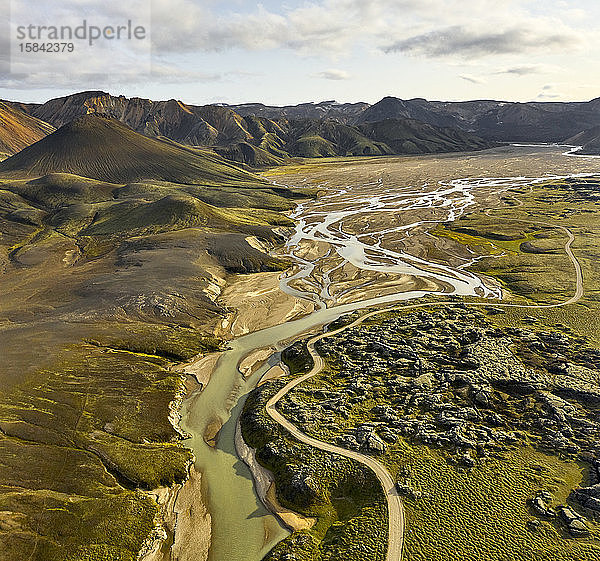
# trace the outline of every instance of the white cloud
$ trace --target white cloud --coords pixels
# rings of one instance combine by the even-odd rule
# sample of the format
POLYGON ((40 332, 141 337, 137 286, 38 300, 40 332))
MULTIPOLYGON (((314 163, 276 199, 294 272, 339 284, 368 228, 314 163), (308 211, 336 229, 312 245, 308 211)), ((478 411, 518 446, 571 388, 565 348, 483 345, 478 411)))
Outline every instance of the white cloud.
POLYGON ((553 100, 560 99, 562 96, 558 94, 555 94, 539 93, 536 99, 541 100, 553 100))
POLYGON ((417 0, 403 0, 399 2, 368 0, 326 0, 319 2, 309 2, 295 8, 284 8, 279 12, 270 11, 260 4, 252 11, 241 12, 231 9, 218 14, 210 10, 210 2, 195 2, 191 0, 154 0, 153 5, 154 22, 153 35, 155 46, 159 51, 166 52, 185 50, 219 51, 230 49, 262 50, 285 48, 308 53, 333 51, 337 52, 350 47, 355 41, 382 29, 386 10, 392 9, 395 13, 403 6, 407 8, 417 6, 417 0))
POLYGON ((211 9, 213 2, 188 0, 153 0, 154 23, 153 32, 154 43, 158 52, 199 51, 221 51, 231 49, 264 50, 285 48, 305 54, 333 55, 350 52, 354 48, 380 48, 389 53, 398 52, 434 57, 474 57, 503 54, 520 54, 540 50, 563 50, 577 45, 584 39, 582 30, 572 28, 556 16, 529 13, 526 0, 469 0, 312 0, 295 7, 282 6, 278 11, 260 5, 245 11, 223 8, 218 13, 211 9))
POLYGON ((513 27, 498 31, 474 29, 457 25, 435 30, 403 39, 385 47, 384 51, 390 53, 397 52, 422 55, 428 57, 440 57, 455 56, 472 58, 489 55, 524 54, 533 51, 563 50, 576 46, 580 43, 579 37, 569 30, 538 30, 523 26, 513 27))
POLYGON ((528 64, 524 65, 520 65, 508 67, 503 69, 496 72, 496 74, 506 74, 520 76, 526 76, 535 74, 539 74, 551 72, 557 69, 557 68, 550 65, 540 64, 528 64))
POLYGON ((460 78, 471 83, 476 84, 484 84, 485 82, 486 81, 479 77, 466 74, 461 74, 463 75, 459 75, 460 78))
POLYGON ((338 81, 343 80, 349 80, 352 76, 347 72, 343 70, 335 69, 330 69, 318 73, 316 76, 323 79, 330 80, 338 81))

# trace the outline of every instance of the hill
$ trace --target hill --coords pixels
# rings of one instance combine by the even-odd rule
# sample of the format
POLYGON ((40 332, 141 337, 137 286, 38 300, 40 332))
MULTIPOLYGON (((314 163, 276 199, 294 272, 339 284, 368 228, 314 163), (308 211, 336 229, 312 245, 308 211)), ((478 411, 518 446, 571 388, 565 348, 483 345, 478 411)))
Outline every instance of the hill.
POLYGON ((0 102, 0 156, 7 156, 15 154, 24 148, 41 139, 55 130, 54 127, 22 111, 8 103, 0 102))
POLYGON ((105 115, 121 121, 137 132, 150 136, 164 136, 193 145, 199 145, 211 142, 218 134, 214 127, 196 118, 192 110, 181 102, 174 100, 155 102, 151 100, 134 97, 114 96, 102 91, 86 91, 63 97, 52 99, 42 104, 25 104, 21 107, 32 115, 55 126, 60 127, 80 117, 93 113, 105 115))
POLYGON ((50 100, 42 104, 27 104, 23 106, 30 114, 55 126, 60 127, 80 117, 90 114, 102 114, 122 122, 135 131, 148 136, 164 136, 181 143, 199 146, 208 146, 225 144, 250 138, 250 134, 246 131, 242 122, 242 117, 231 110, 221 106, 193 106, 174 99, 163 101, 156 101, 135 97, 116 96, 100 91, 88 91, 50 100))
POLYGON ((372 123, 363 124, 359 128, 366 136, 388 147, 390 153, 401 154, 417 154, 451 152, 487 149, 495 144, 473 134, 449 127, 437 127, 412 119, 388 119, 372 123))
POLYGON ((120 122, 104 116, 86 115, 69 123, 15 155, 0 163, 0 172, 33 176, 41 176, 54 173, 67 173, 114 183, 125 183, 149 179, 182 183, 217 184, 221 183, 264 184, 262 180, 250 173, 240 169, 212 153, 191 149, 172 142, 143 136, 120 122))
POLYGON ((474 124, 474 129, 487 138, 510 141, 525 142, 560 142, 584 128, 600 122, 600 113, 588 113, 574 107, 559 111, 555 111, 539 105, 519 104, 509 104, 492 109, 478 117, 474 124))
POLYGON ((397 98, 388 96, 368 108, 359 115, 355 122, 359 124, 366 123, 373 123, 393 119, 397 120, 408 119, 419 120, 423 122, 434 126, 449 127, 461 127, 461 119, 447 111, 439 111, 434 108, 431 103, 423 99, 407 100, 407 101, 397 98))
POLYGON ((597 126, 582 132, 568 139, 565 143, 575 146, 581 146, 579 154, 600 155, 600 126, 597 126))

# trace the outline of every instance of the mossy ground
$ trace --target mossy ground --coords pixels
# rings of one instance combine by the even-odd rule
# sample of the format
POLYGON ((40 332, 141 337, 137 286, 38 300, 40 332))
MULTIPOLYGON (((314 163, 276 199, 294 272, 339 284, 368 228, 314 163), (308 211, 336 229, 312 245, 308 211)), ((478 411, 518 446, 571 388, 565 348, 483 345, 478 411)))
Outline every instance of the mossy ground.
POLYGON ((513 450, 466 471, 449 464, 441 453, 423 446, 415 446, 404 442, 388 452, 383 460, 394 474, 409 466, 411 484, 424 494, 419 500, 404 498, 407 514, 407 531, 405 537, 406 559, 412 561, 449 561, 455 559, 477 559, 493 561, 528 559, 538 561, 554 559, 564 561, 576 559, 595 560, 600 553, 600 525, 594 524, 594 537, 584 541, 571 539, 560 525, 544 520, 536 531, 529 530, 526 524, 534 518, 527 502, 541 489, 551 490, 557 501, 564 503, 572 488, 580 484, 587 474, 587 467, 538 452, 530 447, 513 450))
MULTIPOLYGON (((350 561, 369 560, 377 561, 385 559, 385 552, 387 509, 383 493, 376 478, 370 471, 359 464, 343 458, 329 455, 301 444, 288 436, 265 412, 264 406, 285 380, 258 387, 248 398, 241 419, 244 440, 257 451, 257 460, 274 474, 278 499, 285 506, 308 517, 317 518, 314 528, 294 533, 279 544, 265 557, 265 561, 276 561, 292 558, 302 561, 346 559, 350 561)), ((299 363, 295 361, 289 364, 292 369, 299 363)))
MULTIPOLYGON (((390 448, 381 459, 396 476, 409 469, 411 486, 423 494, 420 499, 406 498, 407 524, 405 555, 409 561, 446 561, 469 558, 502 561, 522 559, 543 560, 596 559, 600 553, 600 524, 589 514, 592 536, 588 539, 571 539, 560 524, 545 519, 535 532, 527 527, 533 516, 527 502, 541 489, 548 489, 559 503, 566 503, 571 490, 587 483, 589 465, 538 451, 531 446, 522 446, 502 452, 469 470, 450 464, 443 452, 402 440, 390 448)), ((489 214, 473 213, 452 224, 441 225, 433 233, 469 248, 485 258, 474 265, 473 270, 499 280, 514 301, 530 304, 562 302, 571 297, 575 289, 575 272, 564 251, 567 236, 559 230, 531 224, 536 221, 555 223, 571 229, 576 238, 573 248, 584 269, 586 295, 581 303, 562 308, 530 309, 506 308, 489 315, 490 321, 499 326, 549 329, 585 337, 590 346, 600 345, 600 325, 597 321, 597 250, 600 234, 597 228, 597 204, 571 184, 552 182, 517 193, 522 206, 507 205, 489 214)), ((303 427, 313 436, 331 442, 346 428, 371 420, 370 412, 374 405, 381 405, 381 399, 369 399, 356 404, 348 415, 331 417, 303 427)), ((318 400, 313 391, 335 391, 338 370, 334 361, 320 375, 302 385, 307 392, 296 397, 304 401, 318 400)), ((378 316, 374 322, 386 319, 378 316)))
MULTIPOLYGON (((544 452, 531 445, 518 445, 494 453, 468 470, 448 460, 447 452, 412 442, 402 437, 397 443, 389 446, 379 458, 399 481, 407 480, 411 488, 422 494, 417 498, 408 496, 404 500, 407 516, 407 530, 405 536, 405 558, 412 561, 448 561, 456 559, 477 559, 495 561, 526 559, 545 560, 596 559, 600 553, 600 518, 588 512, 588 522, 593 531, 589 539, 574 539, 569 536, 563 525, 550 519, 543 520, 537 529, 532 530, 527 525, 536 518, 528 503, 539 490, 549 490, 556 504, 570 504, 569 495, 575 487, 588 485, 590 464, 573 458, 544 452)), ((323 441, 332 442, 350 428, 377 420, 371 412, 375 405, 391 405, 385 394, 374 389, 377 396, 356 402, 350 410, 341 415, 331 408, 315 422, 298 422, 305 432, 323 441)), ((320 390, 330 395, 343 391, 345 381, 340 377, 340 366, 334 357, 328 357, 327 366, 322 372, 289 394, 292 402, 309 404, 321 402, 320 390)), ((378 325, 397 314, 393 311, 367 320, 366 325, 378 325)), ((492 322, 496 316, 490 315, 492 322)))
POLYGON ((469 248, 484 257, 470 268, 475 272, 496 278, 510 295, 518 299, 535 303, 558 303, 569 299, 575 291, 575 276, 573 266, 563 249, 568 239, 564 232, 551 226, 561 226, 569 229, 576 238, 572 248, 583 268, 586 293, 582 305, 596 307, 600 280, 596 265, 600 236, 597 226, 597 218, 600 208, 592 191, 600 185, 600 179, 591 177, 577 181, 550 181, 546 183, 533 184, 528 188, 515 189, 502 205, 486 213, 476 212, 465 215, 453 223, 439 226, 433 233, 469 248), (515 197, 519 202, 518 206, 514 203, 515 197))
MULTIPOLYGON (((168 419, 169 405, 175 395, 184 391, 182 377, 169 370, 174 361, 159 356, 80 343, 69 348, 59 360, 0 398, 0 454, 3 458, 0 474, 3 491, 0 495, 0 511, 21 515, 15 528, 7 535, 0 531, 0 543, 15 553, 13 559, 18 559, 27 550, 33 559, 133 560, 153 525, 157 506, 147 495, 135 489, 150 489, 183 481, 192 454, 177 441, 178 437, 168 419)), ((162 351, 170 356, 195 355, 202 346, 170 334, 175 344, 170 349, 166 340, 161 341, 162 351)))

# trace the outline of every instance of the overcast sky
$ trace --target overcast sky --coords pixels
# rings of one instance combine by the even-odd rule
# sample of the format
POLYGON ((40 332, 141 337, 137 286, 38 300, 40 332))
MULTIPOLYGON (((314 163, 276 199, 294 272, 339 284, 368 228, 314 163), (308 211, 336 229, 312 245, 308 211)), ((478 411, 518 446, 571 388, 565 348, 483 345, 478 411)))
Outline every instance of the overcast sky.
POLYGON ((194 104, 219 102, 236 103, 257 101, 277 105, 325 100, 376 102, 386 95, 446 100, 478 99, 487 98, 523 101, 585 100, 600 96, 600 0, 293 0, 250 2, 243 0, 110 0, 101 4, 95 0, 12 0, 10 14, 13 69, 0 74, 0 97, 36 102, 86 89, 157 99, 175 98, 194 104), (73 24, 84 19, 100 26, 118 24, 130 20, 149 29, 146 41, 100 41, 92 47, 82 42, 72 55, 28 57, 17 52, 16 25, 54 25, 73 24))

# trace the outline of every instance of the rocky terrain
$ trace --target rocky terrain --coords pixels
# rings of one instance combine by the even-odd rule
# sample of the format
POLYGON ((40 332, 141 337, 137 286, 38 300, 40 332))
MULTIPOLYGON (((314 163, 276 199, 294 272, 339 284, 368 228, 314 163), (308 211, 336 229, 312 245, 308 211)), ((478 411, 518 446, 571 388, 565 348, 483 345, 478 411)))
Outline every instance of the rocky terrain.
POLYGON ((243 117, 254 115, 258 117, 265 117, 272 120, 275 120, 283 118, 293 120, 311 119, 312 120, 335 120, 345 124, 352 123, 371 105, 365 102, 351 103, 338 103, 334 101, 324 101, 317 103, 304 103, 296 105, 282 106, 269 106, 259 103, 252 103, 233 105, 223 104, 243 117))
MULTIPOLYGON (((267 416, 264 407, 270 396, 281 386, 279 381, 260 386, 250 395, 240 419, 244 440, 255 449, 257 461, 275 475, 277 498, 281 504, 304 516, 318 518, 318 523, 311 528, 291 534, 265 556, 265 561, 301 561, 345 559, 355 561, 366 559, 380 561, 385 559, 386 548, 385 521, 387 517, 385 501, 377 480, 371 472, 359 464, 337 456, 326 454, 288 438, 286 433, 267 416)), ((290 364, 292 373, 296 373, 293 358, 290 364)), ((304 364, 300 360, 296 365, 304 370, 304 364)))
MULTIPOLYGON (((391 315, 381 321, 371 321, 320 341, 316 350, 329 361, 328 371, 319 382, 305 384, 287 395, 279 407, 286 417, 309 433, 346 448, 383 456, 400 441, 442 450, 449 462, 468 470, 508 450, 524 446, 533 446, 543 452, 588 463, 592 485, 572 490, 571 499, 577 510, 566 504, 550 507, 553 498, 546 494, 531 498, 533 509, 541 516, 562 521, 572 536, 588 536, 590 531, 584 519, 600 512, 598 462, 600 455, 597 415, 600 404, 600 352, 562 326, 549 330, 532 327, 500 328, 493 325, 488 316, 502 312, 491 307, 485 311, 459 304, 434 310, 391 315)), ((414 498, 420 496, 401 475, 398 485, 401 492, 414 498)))

